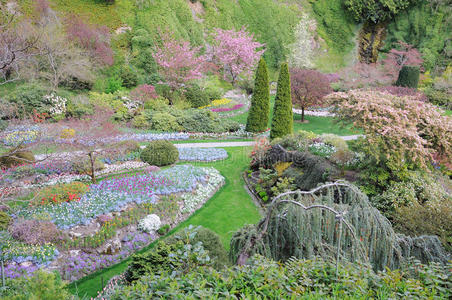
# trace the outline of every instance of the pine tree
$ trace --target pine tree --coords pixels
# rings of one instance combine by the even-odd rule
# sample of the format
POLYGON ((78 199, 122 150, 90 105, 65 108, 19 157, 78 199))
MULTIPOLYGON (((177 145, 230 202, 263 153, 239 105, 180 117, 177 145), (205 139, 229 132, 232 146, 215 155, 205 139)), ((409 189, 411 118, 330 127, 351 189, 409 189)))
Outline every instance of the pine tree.
POLYGON ((287 63, 283 63, 280 72, 278 81, 277 90, 274 107, 273 119, 272 120, 270 138, 272 139, 290 134, 293 132, 293 114, 292 110, 291 89, 289 70, 287 63))
POLYGON ((270 108, 270 100, 269 79, 267 66, 265 60, 261 58, 258 65, 256 72, 254 92, 251 101, 251 105, 248 116, 246 127, 246 131, 251 132, 261 132, 266 130, 268 124, 270 108))

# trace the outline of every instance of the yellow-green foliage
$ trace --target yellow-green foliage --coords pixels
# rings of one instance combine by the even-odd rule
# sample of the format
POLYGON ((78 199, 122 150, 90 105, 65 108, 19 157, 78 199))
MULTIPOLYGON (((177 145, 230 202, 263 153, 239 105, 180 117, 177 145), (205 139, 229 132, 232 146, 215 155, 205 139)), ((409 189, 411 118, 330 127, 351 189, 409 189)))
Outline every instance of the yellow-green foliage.
POLYGON ((0 211, 0 230, 6 230, 8 227, 11 221, 11 218, 6 212, 0 211))
POLYGON ((285 170, 291 166, 292 164, 292 162, 278 162, 273 166, 276 171, 279 177, 280 176, 281 176, 285 170))
POLYGON ((323 134, 319 137, 327 144, 329 144, 333 146, 338 150, 344 150, 342 151, 348 150, 348 146, 344 139, 337 135, 333 134, 323 134))

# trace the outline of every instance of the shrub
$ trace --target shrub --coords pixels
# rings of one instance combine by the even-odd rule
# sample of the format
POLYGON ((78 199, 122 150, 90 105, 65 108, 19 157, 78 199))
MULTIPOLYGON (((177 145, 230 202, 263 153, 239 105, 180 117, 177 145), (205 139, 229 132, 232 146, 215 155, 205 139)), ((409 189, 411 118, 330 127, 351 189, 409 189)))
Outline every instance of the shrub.
POLYGON ((132 256, 132 259, 125 273, 125 279, 128 283, 132 283, 144 276, 149 274, 160 273, 163 271, 170 271, 178 267, 178 263, 170 258, 170 254, 174 253, 179 245, 173 244, 167 244, 163 242, 159 242, 152 250, 143 254, 137 254, 132 256))
POLYGON ((107 85, 105 89, 105 93, 113 93, 122 89, 122 85, 123 83, 121 78, 115 77, 109 77, 107 81, 107 85))
POLYGON ((90 115, 94 114, 94 110, 92 105, 90 104, 88 99, 87 98, 83 98, 83 96, 77 96, 79 97, 75 97, 67 102, 67 106, 66 115, 67 117, 71 117, 79 119, 84 116, 86 115, 90 115))
POLYGON ((217 114, 214 113, 209 110, 192 109, 184 112, 184 113, 180 119, 178 119, 179 123, 184 129, 187 132, 222 132, 224 129, 219 118, 217 114))
POLYGON ((142 84, 137 87, 130 92, 130 97, 134 100, 144 103, 149 100, 151 99, 155 99, 158 97, 157 94, 153 85, 146 84, 142 84))
POLYGON ((136 73, 132 71, 130 67, 126 66, 125 65, 122 69, 121 67, 120 75, 119 76, 122 82, 122 86, 127 88, 131 88, 136 86, 138 83, 138 77, 136 73))
POLYGON ((283 63, 280 72, 278 82, 276 95, 275 100, 273 117, 271 127, 270 138, 272 139, 290 134, 293 132, 293 115, 292 111, 291 88, 289 70, 287 63, 283 63))
POLYGON ((177 149, 173 144, 168 141, 164 140, 157 140, 159 141, 154 141, 148 144, 142 152, 140 157, 142 161, 147 163, 151 165, 162 166, 169 165, 175 163, 178 159, 179 153, 177 149))
POLYGON ((417 66, 405 66, 407 65, 403 66, 399 73, 398 78, 395 84, 397 86, 413 88, 417 89, 416 88, 418 87, 419 77, 419 67, 417 66))
POLYGON ((445 91, 441 90, 437 90, 433 88, 426 88, 425 91, 426 96, 431 103, 440 106, 444 107, 446 109, 452 109, 452 93, 445 91))
MULTIPOLYGON (((85 174, 90 175, 91 173, 91 163, 89 159, 80 159, 78 160, 73 162, 72 167, 73 170, 78 174, 85 174)), ((104 169, 104 164, 100 159, 96 158, 94 165, 94 170, 97 171, 104 169)))
POLYGON ((164 235, 168 233, 170 229, 170 225, 168 224, 164 224, 166 225, 161 226, 157 231, 159 235, 164 235))
POLYGON ((153 114, 152 118, 150 122, 150 129, 160 131, 167 132, 180 131, 181 129, 180 125, 178 123, 177 118, 170 114, 165 112, 158 112, 154 114, 153 114))
POLYGON ((340 150, 344 150, 342 151, 348 150, 348 146, 345 140, 339 136, 334 134, 322 134, 320 137, 325 143, 333 146, 337 149, 340 150))
POLYGON ((19 300, 26 299, 41 299, 52 300, 73 299, 73 296, 69 292, 58 274, 39 270, 31 276, 24 276, 16 279, 8 280, 7 285, 8 288, 0 291, 0 297, 4 299, 15 299, 19 300))
POLYGON ((6 212, 2 211, 0 211, 0 231, 5 230, 6 230, 11 222, 11 218, 6 212))
POLYGON ((6 154, 7 156, 0 157, 0 167, 5 168, 10 168, 12 167, 30 163, 34 162, 35 160, 34 154, 30 151, 25 150, 21 150, 16 152, 12 154, 10 152, 6 154))
POLYGON ((8 127, 8 121, 0 119, 0 132, 4 130, 8 127))
POLYGON ((148 128, 150 124, 149 123, 147 118, 146 115, 142 114, 135 116, 132 120, 132 125, 136 128, 140 128, 145 129, 143 128, 148 128))
POLYGON ((268 124, 270 108, 270 100, 269 79, 267 67, 264 59, 261 58, 258 65, 256 72, 254 92, 251 100, 251 104, 248 115, 246 127, 246 131, 251 132, 261 132, 266 130, 268 124))
POLYGON ((199 85, 194 84, 186 89, 185 94, 186 100, 190 103, 193 108, 196 108, 208 105, 210 101, 208 94, 203 90, 199 87, 199 85))
POLYGON ((58 204, 64 202, 76 201, 80 199, 81 196, 89 190, 89 186, 81 182, 74 182, 70 183, 64 184, 59 184, 52 186, 46 187, 39 191, 38 196, 34 203, 36 205, 41 205, 58 204))
POLYGON ((58 240, 61 236, 60 232, 54 223, 44 220, 29 220, 19 219, 12 224, 9 228, 9 231, 12 237, 19 240, 29 244, 36 245, 42 245, 49 242, 53 242, 58 240))
POLYGON ((48 112, 48 108, 44 98, 44 96, 48 94, 48 90, 40 85, 30 84, 22 85, 18 87, 11 93, 6 98, 9 102, 17 104, 19 106, 21 115, 26 114, 31 114, 35 110, 39 113, 48 112))
POLYGON ((155 99, 149 100, 145 102, 144 107, 145 109, 156 110, 156 111, 163 110, 167 109, 169 104, 169 100, 165 98, 161 97, 156 97, 155 99))

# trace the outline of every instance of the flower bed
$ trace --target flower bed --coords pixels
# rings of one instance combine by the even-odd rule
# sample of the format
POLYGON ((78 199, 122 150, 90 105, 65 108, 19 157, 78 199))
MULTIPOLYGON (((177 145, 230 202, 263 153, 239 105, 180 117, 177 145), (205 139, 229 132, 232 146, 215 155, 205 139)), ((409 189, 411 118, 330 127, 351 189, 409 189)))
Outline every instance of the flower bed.
POLYGON ((245 105, 242 103, 238 103, 240 104, 235 104, 234 106, 230 107, 225 107, 215 108, 209 109, 213 112, 227 112, 237 110, 243 107, 245 105))
POLYGON ((49 215, 53 223, 63 229, 68 229, 76 225, 81 224, 87 225, 97 216, 120 210, 132 202, 139 203, 153 203, 157 200, 156 195, 169 195, 174 193, 187 192, 193 191, 199 182, 204 183, 207 175, 205 169, 188 165, 180 165, 154 173, 146 174, 139 174, 131 176, 115 178, 104 180, 98 184, 91 185, 89 191, 81 197, 80 201, 74 202, 67 202, 56 205, 38 207, 33 209, 29 209, 19 212, 19 215, 30 218, 34 215, 49 215))
POLYGON ((228 156, 226 150, 218 148, 179 148, 179 160, 188 161, 213 161, 226 159, 228 156))
POLYGON ((5 261, 11 261, 18 264, 29 261, 33 263, 38 266, 45 266, 49 264, 58 257, 59 253, 56 247, 50 244, 41 245, 31 245, 20 243, 13 241, 2 241, 2 243, 7 243, 3 245, 3 257, 5 261))
POLYGON ((184 213, 193 213, 200 205, 205 203, 218 189, 224 182, 224 178, 219 171, 213 168, 204 168, 209 178, 207 184, 198 184, 198 185, 194 193, 184 193, 181 197, 184 202, 184 207, 182 211, 184 213))

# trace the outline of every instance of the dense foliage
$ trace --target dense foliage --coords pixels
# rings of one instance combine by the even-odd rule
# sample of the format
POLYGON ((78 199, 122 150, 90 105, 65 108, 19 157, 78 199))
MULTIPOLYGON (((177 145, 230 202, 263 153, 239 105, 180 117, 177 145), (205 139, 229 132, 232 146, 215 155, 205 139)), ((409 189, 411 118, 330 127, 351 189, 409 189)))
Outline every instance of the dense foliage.
POLYGON ((131 286, 116 286, 103 295, 104 299, 121 299, 135 297, 171 297, 178 295, 195 299, 209 298, 213 295, 229 298, 237 297, 242 298, 265 298, 332 299, 337 298, 358 299, 376 297, 396 298, 401 297, 432 297, 447 298, 450 294, 451 280, 447 268, 436 264, 427 266, 416 263, 409 265, 402 270, 389 271, 376 273, 369 266, 346 263, 339 264, 339 281, 336 277, 335 263, 317 258, 309 260, 292 259, 282 264, 257 256, 246 266, 229 268, 220 272, 210 268, 199 268, 191 272, 170 277, 171 272, 146 276, 131 286))
POLYGON ((265 60, 262 57, 259 62, 258 67, 256 72, 254 92, 253 93, 246 126, 246 131, 253 132, 261 132, 266 130, 268 125, 270 109, 270 90, 268 72, 265 60))
POLYGON ((173 144, 168 141, 164 140, 150 142, 142 152, 140 156, 141 160, 151 165, 162 166, 173 164, 177 161, 179 157, 179 153, 177 149, 173 144))
POLYGON ((419 79, 419 67, 415 66, 406 66, 408 65, 401 67, 398 78, 395 84, 397 86, 412 88, 416 89, 418 85, 419 79))
POLYGON ((281 66, 277 87, 274 108, 273 116, 271 126, 271 131, 270 136, 273 140, 273 138, 282 137, 293 132, 293 116, 292 109, 291 88, 289 68, 287 63, 283 63, 281 66))
POLYGON ((400 0, 396 1, 386 0, 380 0, 376 1, 370 0, 345 0, 344 3, 347 8, 353 16, 355 20, 361 22, 370 21, 374 23, 377 23, 389 20, 394 16, 406 9, 415 1, 411 0, 400 0))

